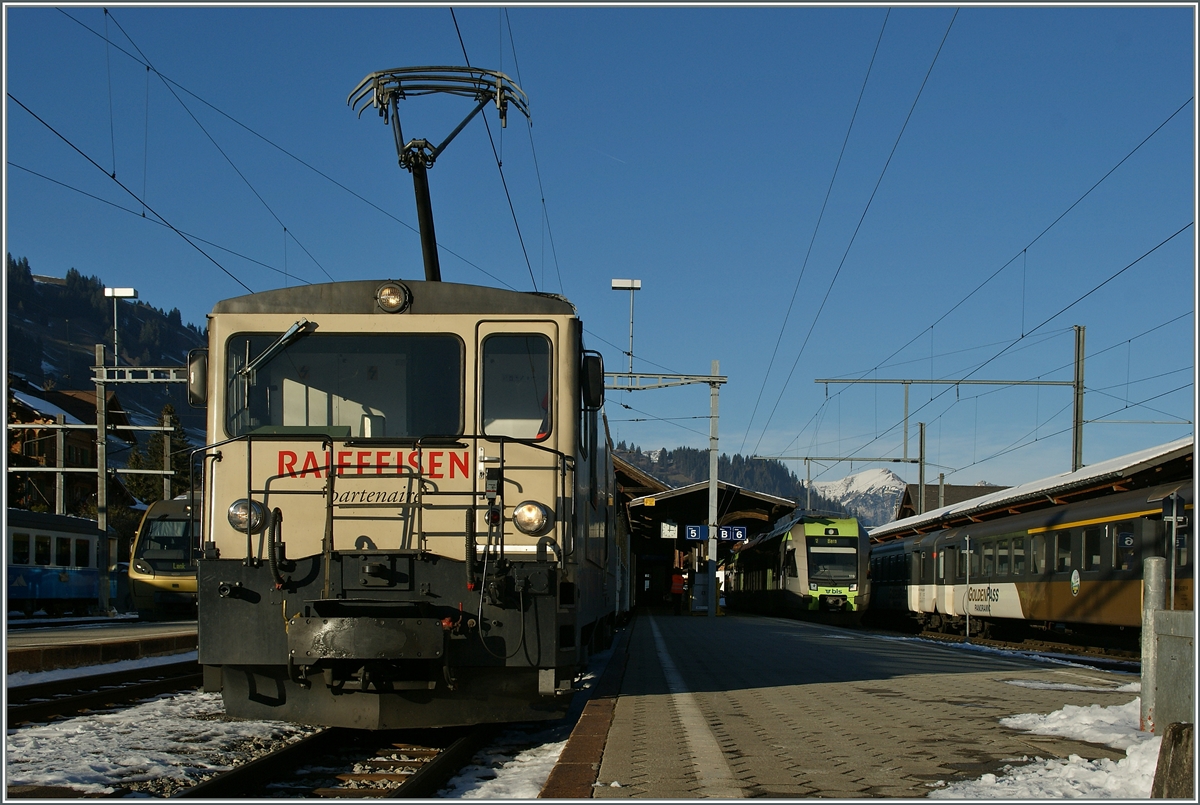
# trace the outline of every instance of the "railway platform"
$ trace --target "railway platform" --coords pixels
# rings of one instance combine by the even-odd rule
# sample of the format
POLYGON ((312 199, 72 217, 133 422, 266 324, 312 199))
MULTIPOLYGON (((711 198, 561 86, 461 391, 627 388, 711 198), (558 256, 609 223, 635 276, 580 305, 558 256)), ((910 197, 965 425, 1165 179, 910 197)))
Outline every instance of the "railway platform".
POLYGON ((981 652, 785 619, 732 615, 716 618, 677 616, 654 612, 637 616, 619 633, 610 662, 542 791, 541 798, 644 798, 667 799, 763 797, 792 798, 923 797, 940 784, 973 779, 1032 758, 1124 758, 1123 751, 1055 736, 1033 735, 1001 727, 1000 718, 1023 713, 1050 713, 1067 705, 1124 705, 1138 694, 1118 689, 1138 678, 1130 674, 1038 662, 1017 656, 981 652))
POLYGON ((6 631, 7 673, 45 671, 194 651, 197 646, 197 627, 195 621, 157 623, 117 623, 99 625, 61 626, 6 631))

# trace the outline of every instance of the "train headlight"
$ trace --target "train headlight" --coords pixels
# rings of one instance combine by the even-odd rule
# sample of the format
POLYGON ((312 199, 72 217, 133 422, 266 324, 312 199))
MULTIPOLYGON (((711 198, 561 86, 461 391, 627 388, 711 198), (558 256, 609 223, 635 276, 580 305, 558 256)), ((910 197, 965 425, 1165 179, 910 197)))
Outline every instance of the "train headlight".
POLYGON ((245 533, 248 525, 250 533, 258 533, 264 527, 266 511, 262 504, 256 501, 244 499, 240 499, 231 504, 227 514, 229 523, 238 531, 245 533))
POLYGON ((135 559, 132 564, 135 571, 141 574, 152 576, 154 575, 153 569, 144 561, 140 559, 135 559))
POLYGON ((553 513, 546 505, 533 501, 525 501, 515 507, 512 517, 514 525, 521 531, 530 535, 541 535, 550 529, 554 521, 553 513))
POLYGON ((401 312, 407 308, 411 300, 411 294, 406 286, 397 282, 386 282, 377 289, 375 297, 377 303, 382 310, 389 313, 401 312))
POLYGON ((810 583, 809 586, 809 590, 814 592, 818 590, 819 588, 818 584, 814 583, 810 583))

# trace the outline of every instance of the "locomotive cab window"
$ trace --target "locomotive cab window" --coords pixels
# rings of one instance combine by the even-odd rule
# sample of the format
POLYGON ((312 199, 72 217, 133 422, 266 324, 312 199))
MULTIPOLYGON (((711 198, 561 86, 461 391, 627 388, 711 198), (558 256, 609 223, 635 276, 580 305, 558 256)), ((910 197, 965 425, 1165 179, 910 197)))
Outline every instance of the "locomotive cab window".
POLYGON ((483 433, 490 436, 503 436, 520 439, 544 439, 550 432, 550 405, 551 353, 549 340, 545 335, 529 334, 503 334, 486 337, 482 347, 483 378, 482 387, 482 411, 483 433))
POLYGON ((285 433, 290 429, 322 429, 342 438, 418 438, 426 436, 453 436, 461 433, 463 343, 454 335, 396 334, 374 335, 325 334, 317 332, 269 354, 279 336, 271 334, 236 335, 227 342, 225 425, 230 437, 258 433, 285 433))

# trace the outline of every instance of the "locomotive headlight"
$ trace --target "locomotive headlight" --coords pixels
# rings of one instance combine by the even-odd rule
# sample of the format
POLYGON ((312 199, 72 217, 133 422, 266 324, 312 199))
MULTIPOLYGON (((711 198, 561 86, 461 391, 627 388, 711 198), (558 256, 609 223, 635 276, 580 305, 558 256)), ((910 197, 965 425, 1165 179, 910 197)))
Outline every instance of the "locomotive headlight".
POLYGON ((154 574, 153 570, 146 562, 141 559, 135 559, 132 564, 135 571, 141 574, 153 576, 154 574))
POLYGON ((515 507, 512 517, 513 522, 520 531, 530 535, 539 535, 545 533, 553 524, 554 519, 552 511, 546 505, 533 501, 525 501, 515 507))
POLYGON ((411 300, 411 296, 407 287, 400 283, 394 282, 387 282, 379 287, 376 292, 376 301, 380 308, 389 313, 401 312, 406 309, 411 300))
POLYGON ((266 511, 262 504, 256 501, 244 499, 240 499, 231 504, 227 513, 229 523, 238 531, 246 533, 248 524, 250 533, 258 533, 264 527, 266 511))

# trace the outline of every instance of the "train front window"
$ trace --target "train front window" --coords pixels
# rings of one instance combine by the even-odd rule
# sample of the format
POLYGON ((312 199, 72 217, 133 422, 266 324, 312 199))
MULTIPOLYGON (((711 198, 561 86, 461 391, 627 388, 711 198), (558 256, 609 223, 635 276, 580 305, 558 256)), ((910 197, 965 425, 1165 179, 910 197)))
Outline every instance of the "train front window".
POLYGON ((192 545, 191 522, 185 519, 160 519, 147 522, 138 540, 134 560, 139 560, 147 565, 155 572, 167 572, 194 571, 198 559, 192 545))
POLYGON ((454 335, 396 334, 357 335, 316 333, 292 343, 248 372, 241 371, 279 339, 271 334, 237 335, 227 341, 225 417, 228 435, 239 436, 251 433, 288 433, 311 428, 341 438, 418 438, 428 436, 455 436, 462 432, 463 343, 454 335))
POLYGON ((540 439, 548 435, 550 427, 550 342, 546 336, 531 334, 503 334, 489 336, 482 344, 482 413, 483 433, 490 436, 502 436, 521 439, 540 439))
POLYGON ((830 582, 857 580, 857 551, 855 538, 837 537, 813 537, 808 539, 808 571, 810 580, 830 582))

